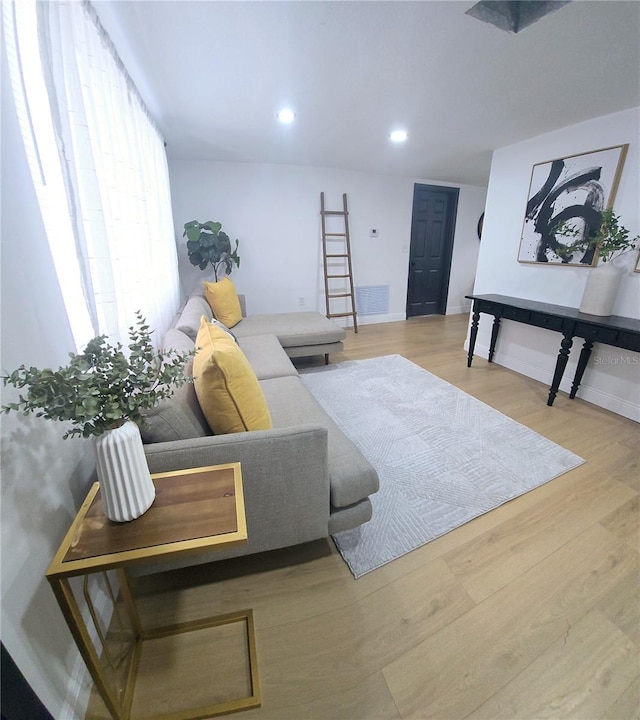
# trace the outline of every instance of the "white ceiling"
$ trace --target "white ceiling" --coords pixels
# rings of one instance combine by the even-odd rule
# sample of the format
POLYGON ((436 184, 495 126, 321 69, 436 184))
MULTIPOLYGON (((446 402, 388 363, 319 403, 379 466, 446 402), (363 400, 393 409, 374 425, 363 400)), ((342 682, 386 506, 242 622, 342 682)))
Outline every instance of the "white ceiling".
POLYGON ((474 3, 464 0, 399 1, 282 1, 97 0, 93 3, 166 139, 170 158, 326 166, 448 182, 486 185, 492 150, 563 126, 640 105, 640 3, 636 0, 576 0, 514 36, 463 14, 474 3), (277 123, 275 114, 282 106, 292 106, 298 117, 292 126, 277 123), (410 138, 403 146, 391 145, 387 134, 396 127, 405 127, 410 138))

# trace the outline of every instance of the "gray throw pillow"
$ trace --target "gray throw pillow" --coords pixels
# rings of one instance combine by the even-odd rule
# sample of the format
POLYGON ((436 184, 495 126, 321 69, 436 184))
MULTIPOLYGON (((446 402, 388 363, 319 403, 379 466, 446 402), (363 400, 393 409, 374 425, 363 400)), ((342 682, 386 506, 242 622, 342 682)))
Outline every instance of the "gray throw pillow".
POLYGON ((237 338, 233 332, 225 325, 221 322, 214 318, 209 322, 214 325, 218 327, 223 330, 231 336, 236 343, 238 342, 237 338))

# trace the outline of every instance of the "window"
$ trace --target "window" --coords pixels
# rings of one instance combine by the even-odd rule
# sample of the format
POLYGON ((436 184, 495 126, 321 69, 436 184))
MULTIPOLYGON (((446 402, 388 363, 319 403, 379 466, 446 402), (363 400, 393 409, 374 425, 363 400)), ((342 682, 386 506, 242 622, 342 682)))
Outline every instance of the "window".
POLYGON ((33 0, 3 4, 4 32, 12 84, 23 138, 57 273, 77 348, 81 347, 94 335, 107 334, 115 341, 125 341, 137 309, 142 311, 152 328, 162 331, 170 324, 179 304, 179 280, 167 167, 163 141, 90 3, 37 3, 33 0))

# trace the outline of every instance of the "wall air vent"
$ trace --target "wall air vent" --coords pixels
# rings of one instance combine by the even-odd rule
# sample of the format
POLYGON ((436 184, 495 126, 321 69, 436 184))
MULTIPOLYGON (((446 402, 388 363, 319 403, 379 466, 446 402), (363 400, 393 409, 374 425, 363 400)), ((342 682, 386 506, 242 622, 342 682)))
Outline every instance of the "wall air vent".
POLYGON ((355 302, 357 314, 362 316, 380 314, 387 314, 389 310, 389 285, 381 285, 379 286, 365 286, 355 287, 355 302))

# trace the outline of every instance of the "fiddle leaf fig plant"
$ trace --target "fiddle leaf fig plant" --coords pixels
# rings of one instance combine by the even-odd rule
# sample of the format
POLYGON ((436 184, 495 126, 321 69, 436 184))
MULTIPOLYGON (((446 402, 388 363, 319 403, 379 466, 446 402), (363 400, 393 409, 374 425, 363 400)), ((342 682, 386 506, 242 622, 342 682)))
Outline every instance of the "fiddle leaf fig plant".
POLYGON ((238 239, 235 240, 235 246, 232 250, 230 238, 222 229, 222 223, 211 221, 203 223, 194 220, 184 224, 183 237, 187 237, 187 252, 191 264, 205 270, 210 264, 214 271, 215 280, 219 280, 219 273, 229 275, 232 271, 234 265, 239 268, 240 260, 238 253, 238 239))
POLYGON ((22 366, 2 378, 4 385, 26 390, 25 394, 20 394, 17 402, 11 402, 1 407, 3 413, 14 411, 60 421, 70 421, 73 427, 62 435, 64 439, 80 435, 84 437, 98 436, 130 420, 138 424, 144 423, 144 413, 172 394, 173 389, 193 380, 185 372, 185 364, 194 353, 179 353, 173 350, 157 352, 152 345, 149 328, 139 311, 135 325, 129 328, 129 354, 125 355, 121 344, 111 345, 105 335, 94 337, 80 354, 69 353, 70 363, 56 370, 22 366))
POLYGON ((554 228, 554 234, 569 238, 579 238, 574 241, 559 245, 555 252, 562 258, 570 258, 574 253, 592 251, 601 258, 603 263, 612 261, 627 252, 636 249, 640 241, 640 236, 630 237, 630 232, 620 222, 620 217, 615 214, 611 207, 602 211, 600 224, 597 231, 585 238, 569 219, 561 223, 554 228))

